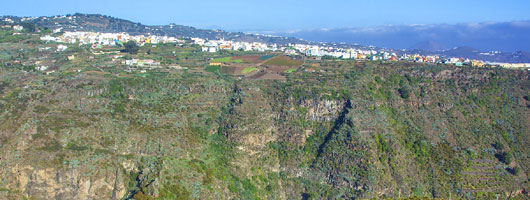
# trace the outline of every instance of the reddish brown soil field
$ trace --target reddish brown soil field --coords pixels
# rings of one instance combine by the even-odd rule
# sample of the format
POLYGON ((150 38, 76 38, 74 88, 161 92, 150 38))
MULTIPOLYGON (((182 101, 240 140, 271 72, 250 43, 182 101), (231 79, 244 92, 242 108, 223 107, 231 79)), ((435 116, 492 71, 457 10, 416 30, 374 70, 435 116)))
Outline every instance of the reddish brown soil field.
POLYGON ((263 65, 272 66, 282 66, 293 67, 297 67, 303 64, 303 62, 299 60, 294 60, 291 58, 287 56, 277 56, 271 59, 270 59, 263 63, 263 65))
POLYGON ((284 66, 270 66, 272 67, 268 67, 266 70, 266 71, 274 73, 282 73, 286 70, 291 69, 289 68, 293 68, 294 67, 284 66))
POLYGON ((260 71, 246 78, 260 80, 276 80, 285 81, 286 79, 286 77, 279 74, 262 71, 260 71))
POLYGON ((263 62, 260 58, 262 56, 258 55, 250 55, 246 56, 238 56, 232 57, 232 60, 237 60, 241 59, 243 62, 244 63, 255 63, 255 64, 263 62))
POLYGON ((228 66, 223 66, 221 70, 224 73, 231 75, 237 75, 235 76, 243 75, 242 72, 245 68, 254 66, 252 65, 236 64, 232 64, 228 66))

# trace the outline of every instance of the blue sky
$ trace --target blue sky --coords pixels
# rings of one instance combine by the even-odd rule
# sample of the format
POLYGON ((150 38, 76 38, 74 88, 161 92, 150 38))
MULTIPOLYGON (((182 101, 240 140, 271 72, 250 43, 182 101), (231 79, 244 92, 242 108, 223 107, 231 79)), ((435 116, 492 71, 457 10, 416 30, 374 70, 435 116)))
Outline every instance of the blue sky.
POLYGON ((418 0, 331 0, 323 1, 307 0, 303 1, 285 0, 201 0, 185 1, 163 0, 93 0, 89 1, 75 0, 3 0, 0 10, 0 15, 33 16, 46 16, 78 13, 104 14, 150 25, 160 25, 173 23, 203 28, 220 28, 226 30, 287 30, 329 28, 378 26, 389 25, 424 24, 482 22, 492 22, 530 20, 530 0, 448 0, 440 1, 418 0))

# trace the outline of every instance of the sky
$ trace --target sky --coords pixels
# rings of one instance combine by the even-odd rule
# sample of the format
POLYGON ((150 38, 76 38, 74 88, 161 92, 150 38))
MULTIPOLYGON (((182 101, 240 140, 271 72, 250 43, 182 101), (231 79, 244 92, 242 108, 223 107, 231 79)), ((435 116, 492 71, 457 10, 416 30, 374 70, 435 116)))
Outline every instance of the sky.
POLYGON ((432 24, 446 23, 450 24, 476 22, 500 22, 526 20, 530 20, 530 0, 445 0, 441 1, 421 0, 328 0, 324 1, 308 0, 202 0, 185 1, 165 0, 94 0, 88 1, 78 0, 3 0, 0 15, 31 16, 47 16, 71 14, 77 13, 100 14, 121 18, 148 25, 163 25, 172 23, 202 28, 216 28, 231 31, 276 30, 294 30, 332 28, 381 26, 389 25, 432 24))

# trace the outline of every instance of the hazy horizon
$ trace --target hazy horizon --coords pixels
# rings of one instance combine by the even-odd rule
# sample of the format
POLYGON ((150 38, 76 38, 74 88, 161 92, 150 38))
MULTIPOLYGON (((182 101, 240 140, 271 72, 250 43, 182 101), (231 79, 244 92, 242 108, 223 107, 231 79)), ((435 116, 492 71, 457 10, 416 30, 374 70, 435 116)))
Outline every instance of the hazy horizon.
POLYGON ((108 2, 100 0, 88 1, 70 1, 56 0, 48 1, 23 0, 16 2, 10 1, 0 8, 0 15, 27 16, 53 16, 79 13, 107 15, 146 25, 166 25, 172 23, 204 29, 221 29, 221 30, 295 37, 317 42, 342 42, 391 48, 406 49, 413 47, 418 43, 424 42, 439 43, 438 47, 449 48, 460 46, 469 46, 487 51, 497 50, 506 51, 530 51, 530 47, 523 45, 530 41, 530 13, 526 11, 530 6, 530 1, 516 0, 497 2, 487 2, 474 0, 462 2, 451 0, 440 2, 429 2, 414 0, 394 1, 382 0, 373 2, 363 1, 348 1, 334 0, 324 3, 317 1, 307 1, 303 3, 273 0, 268 2, 231 0, 222 2, 214 1, 177 2, 164 0, 146 2, 140 1, 124 1, 120 0, 108 2))
POLYGON ((488 2, 475 0, 465 1, 450 0, 441 2, 428 2, 416 0, 394 1, 383 0, 377 1, 349 1, 335 0, 323 2, 313 0, 302 3, 291 1, 284 1, 274 0, 265 2, 261 1, 248 1, 232 0, 219 2, 213 1, 176 2, 167 0, 145 2, 141 1, 105 1, 101 0, 87 1, 74 1, 54 0, 48 1, 23 0, 5 2, 0 11, 0 15, 29 16, 49 16, 79 13, 101 14, 126 19, 148 25, 161 25, 173 23, 201 28, 215 28, 232 31, 273 30, 281 30, 335 28, 368 27, 392 25, 476 23, 489 22, 504 22, 530 20, 530 13, 526 11, 530 6, 530 2, 522 0, 516 0, 497 2, 488 2))

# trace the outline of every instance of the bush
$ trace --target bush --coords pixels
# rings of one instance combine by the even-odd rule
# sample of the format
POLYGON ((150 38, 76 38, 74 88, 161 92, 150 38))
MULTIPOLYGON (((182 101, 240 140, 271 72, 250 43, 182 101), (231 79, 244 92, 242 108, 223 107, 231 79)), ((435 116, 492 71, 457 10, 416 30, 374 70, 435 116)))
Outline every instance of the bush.
POLYGON ((129 40, 131 41, 129 41, 124 44, 124 48, 126 48, 121 51, 126 52, 130 54, 137 54, 139 50, 139 46, 137 45, 135 41, 129 40))
POLYGON ((410 96, 410 88, 408 86, 405 86, 401 87, 399 90, 398 88, 398 92, 399 92, 401 97, 404 99, 408 99, 410 96))
POLYGON ((517 176, 519 176, 521 172, 521 171, 520 167, 516 166, 513 170, 513 174, 517 176))
POLYGON ((502 153, 496 154, 495 156, 497 157, 499 161, 504 163, 506 164, 510 164, 513 160, 513 156, 511 152, 504 152, 502 153))
POLYGON ((498 141, 493 145, 495 149, 501 151, 505 149, 503 148, 505 148, 503 143, 499 141, 498 141))
POLYGON ((34 108, 34 112, 36 113, 45 114, 49 112, 49 109, 47 107, 43 106, 37 106, 34 108))

